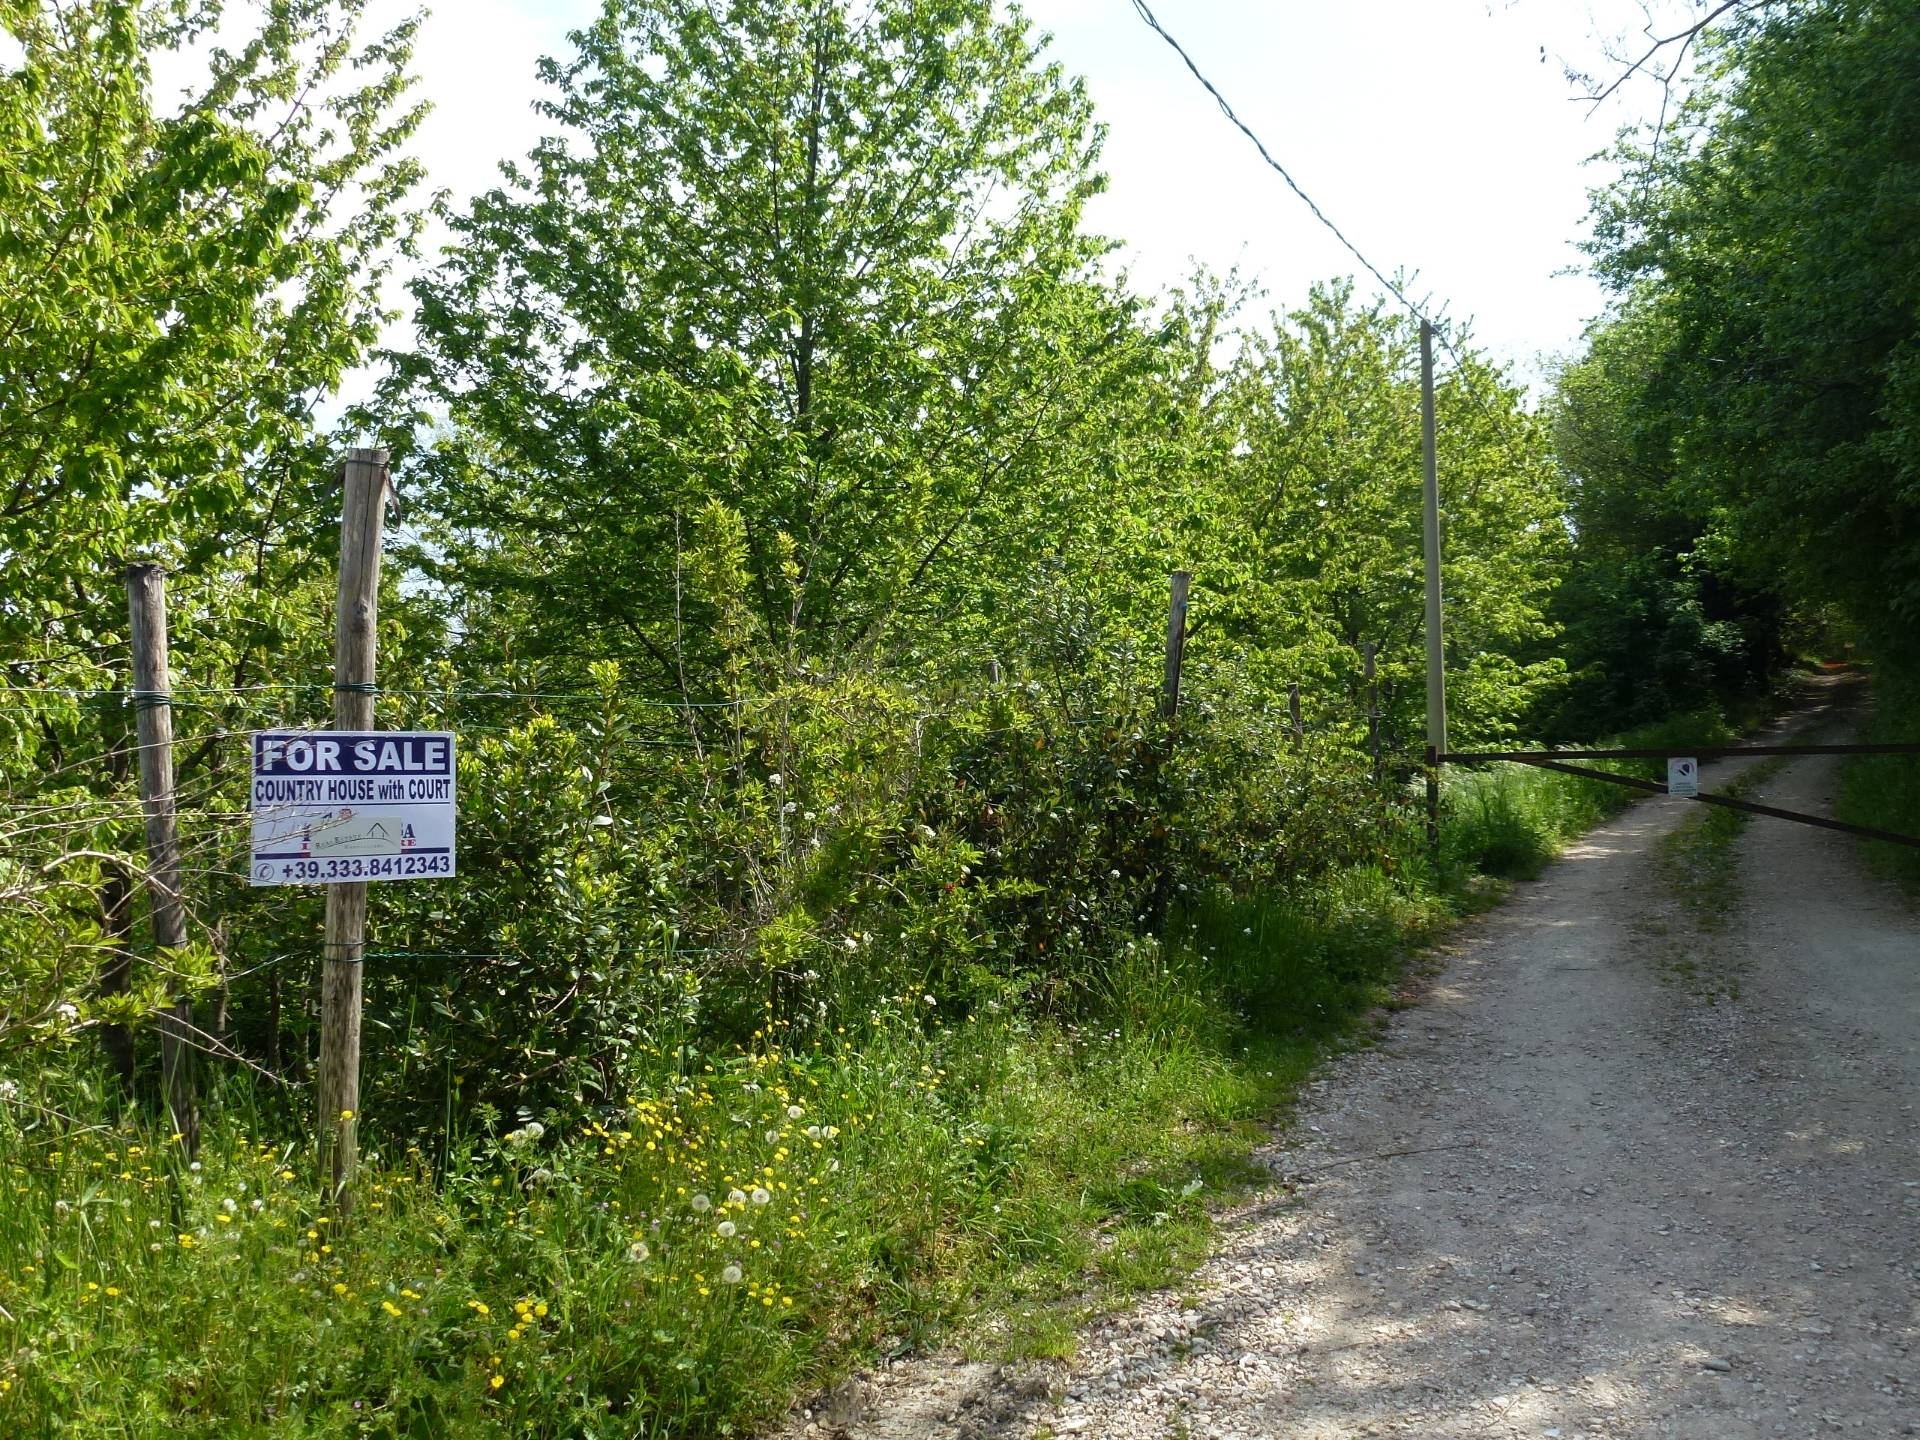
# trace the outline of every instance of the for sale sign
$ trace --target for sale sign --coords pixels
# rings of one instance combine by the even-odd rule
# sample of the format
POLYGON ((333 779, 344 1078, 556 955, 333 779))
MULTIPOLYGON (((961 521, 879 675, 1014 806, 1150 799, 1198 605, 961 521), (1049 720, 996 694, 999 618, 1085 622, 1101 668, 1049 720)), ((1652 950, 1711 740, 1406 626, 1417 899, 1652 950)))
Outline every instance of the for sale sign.
POLYGON ((436 732, 267 731, 252 736, 252 882, 254 886, 438 878, 454 875, 455 799, 455 745, 452 733, 436 732))

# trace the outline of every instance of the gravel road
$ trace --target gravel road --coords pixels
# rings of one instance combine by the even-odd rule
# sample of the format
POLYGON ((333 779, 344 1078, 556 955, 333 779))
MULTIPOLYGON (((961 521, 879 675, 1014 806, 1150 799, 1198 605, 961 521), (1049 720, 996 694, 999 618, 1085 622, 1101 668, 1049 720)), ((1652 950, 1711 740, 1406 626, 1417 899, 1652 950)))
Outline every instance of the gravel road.
MULTIPOLYGON (((1276 1188, 1224 1224, 1222 1250, 1184 1287, 1093 1327, 1070 1366, 1013 1371, 934 1358, 854 1382, 795 1422, 791 1433, 873 1440, 992 1436, 1189 1437, 1696 1437, 1920 1434, 1920 920, 1898 896, 1867 874, 1850 838, 1761 818, 1740 839, 1741 905, 1719 932, 1701 932, 1662 874, 1658 839, 1697 807, 1653 799, 1592 834, 1504 905, 1454 938, 1419 1004, 1390 1017, 1376 1045, 1330 1062, 1270 1151, 1276 1188)), ((1788 808, 1823 809, 1833 797, 1837 761, 1794 760, 1754 796, 1788 808)), ((1704 773, 1711 790, 1738 770, 1731 763, 1704 773)))

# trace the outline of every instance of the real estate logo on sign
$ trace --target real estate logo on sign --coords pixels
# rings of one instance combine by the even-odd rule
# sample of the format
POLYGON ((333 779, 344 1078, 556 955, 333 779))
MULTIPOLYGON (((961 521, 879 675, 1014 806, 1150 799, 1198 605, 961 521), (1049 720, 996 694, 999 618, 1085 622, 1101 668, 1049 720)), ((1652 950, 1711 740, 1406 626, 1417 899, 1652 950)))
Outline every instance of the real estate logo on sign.
POLYGON ((444 732, 266 731, 253 735, 251 796, 252 836, 251 880, 254 885, 350 882, 450 877, 455 872, 455 736, 444 732))

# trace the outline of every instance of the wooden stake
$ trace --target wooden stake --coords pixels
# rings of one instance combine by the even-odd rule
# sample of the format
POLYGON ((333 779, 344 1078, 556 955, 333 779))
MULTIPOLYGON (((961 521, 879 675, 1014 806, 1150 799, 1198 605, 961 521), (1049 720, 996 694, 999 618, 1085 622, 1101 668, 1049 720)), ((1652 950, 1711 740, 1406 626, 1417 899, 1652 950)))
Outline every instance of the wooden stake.
POLYGON ((1382 756, 1380 739, 1378 686, 1376 672, 1376 647, 1373 642, 1366 642, 1363 652, 1364 679, 1367 697, 1368 750, 1371 757, 1374 778, 1377 782, 1382 776, 1382 756))
MULTIPOLYGON (((317 1126, 321 1175, 330 1185, 337 1212, 349 1215, 357 1156, 363 960, 367 911, 366 882, 330 883, 326 899, 317 1126)), ((343 502, 334 666, 334 729, 365 730, 373 728, 377 647, 378 584, 383 541, 388 455, 384 449, 350 449, 342 468, 343 502)))
POLYGON ((1191 577, 1190 572, 1176 571, 1170 575, 1170 607, 1166 643, 1165 667, 1161 713, 1164 719, 1171 720, 1176 714, 1179 700, 1184 649, 1187 631, 1186 620, 1191 577))
POLYGON ((1445 699, 1440 516, 1439 512, 1432 324, 1423 319, 1421 325, 1422 437, 1423 451, 1423 533, 1427 675, 1427 818, 1429 851, 1438 863, 1439 818, 1438 758, 1447 751, 1447 729, 1445 699))
MULTIPOLYGON (((154 939, 162 963, 187 945, 173 774, 171 701, 164 569, 156 563, 135 563, 126 571, 142 806, 148 860, 147 875, 154 939)), ((160 1016, 163 1088, 173 1131, 180 1136, 189 1158, 197 1154, 199 1134, 190 1038, 194 1032, 191 995, 176 986, 173 1002, 160 1016)))

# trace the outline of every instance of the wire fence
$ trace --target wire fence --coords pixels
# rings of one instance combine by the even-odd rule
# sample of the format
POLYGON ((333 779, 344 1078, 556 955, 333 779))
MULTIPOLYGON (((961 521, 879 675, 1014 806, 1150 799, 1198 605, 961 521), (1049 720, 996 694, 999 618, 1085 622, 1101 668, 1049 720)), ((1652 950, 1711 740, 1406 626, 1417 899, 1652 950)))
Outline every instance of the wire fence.
MULTIPOLYGON (((805 688, 728 700, 628 695, 617 690, 411 681, 371 690, 377 729, 453 731, 462 743, 460 863, 451 885, 375 885, 370 977, 433 994, 553 967, 557 953, 579 968, 739 966, 754 947, 750 927, 732 921, 717 900, 696 916, 650 900, 628 875, 629 900, 571 928, 553 896, 580 878, 598 885, 594 856, 612 835, 633 875, 645 876, 653 830, 691 836, 687 848, 726 850, 696 881, 743 904, 769 882, 755 868, 794 863, 821 840, 828 803, 782 783, 781 769, 800 763, 795 730, 825 715, 851 736, 889 736, 904 753, 932 743, 942 765, 967 747, 1029 737, 1069 764, 1074 754, 1163 743, 1151 687, 1129 709, 1076 708, 1030 680, 982 681, 970 692, 934 700, 908 690, 805 688)), ((263 730, 317 733, 330 728, 334 686, 328 682, 182 683, 163 695, 140 693, 115 674, 108 684, 0 684, 0 906, 13 900, 37 915, 46 944, 68 943, 77 955, 137 957, 139 974, 213 991, 215 1017, 240 1004, 272 1004, 272 1045, 240 1046, 223 1019, 204 1019, 187 1043, 280 1082, 303 1080, 278 1057, 280 1028, 312 1029, 322 887, 258 888, 252 883, 251 737, 263 730), (174 963, 143 937, 144 893, 149 885, 134 717, 142 704, 172 709, 180 895, 197 961, 174 963)), ((1284 692, 1257 712, 1276 735, 1360 743, 1369 715, 1352 694, 1312 695, 1292 714, 1284 692)))

